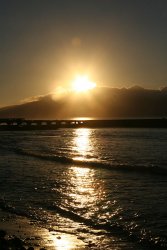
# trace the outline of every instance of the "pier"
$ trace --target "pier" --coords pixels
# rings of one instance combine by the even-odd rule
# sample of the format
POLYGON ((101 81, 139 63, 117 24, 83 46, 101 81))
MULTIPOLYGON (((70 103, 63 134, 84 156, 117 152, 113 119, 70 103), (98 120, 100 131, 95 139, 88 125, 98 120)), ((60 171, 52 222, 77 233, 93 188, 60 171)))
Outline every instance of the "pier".
POLYGON ((0 119, 0 130, 18 131, 27 130, 53 130, 61 128, 115 128, 167 128, 167 119, 163 118, 157 119, 122 119, 100 120, 96 120, 98 119, 92 120, 65 120, 27 120, 23 118, 2 118, 4 119, 0 119))

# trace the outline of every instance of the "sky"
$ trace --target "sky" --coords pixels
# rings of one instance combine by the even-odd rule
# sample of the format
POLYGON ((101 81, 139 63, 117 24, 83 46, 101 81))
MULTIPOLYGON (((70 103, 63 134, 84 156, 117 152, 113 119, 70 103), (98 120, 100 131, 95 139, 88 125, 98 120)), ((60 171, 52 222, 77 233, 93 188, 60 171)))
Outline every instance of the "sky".
POLYGON ((129 87, 136 85, 151 89, 158 89, 167 85, 167 51, 166 47, 167 41, 167 0, 13 0, 0 0, 0 106, 11 105, 27 98, 39 95, 43 95, 53 92, 59 87, 67 87, 72 81, 77 74, 89 75, 90 79, 95 82, 100 86, 107 86, 117 88, 129 87))

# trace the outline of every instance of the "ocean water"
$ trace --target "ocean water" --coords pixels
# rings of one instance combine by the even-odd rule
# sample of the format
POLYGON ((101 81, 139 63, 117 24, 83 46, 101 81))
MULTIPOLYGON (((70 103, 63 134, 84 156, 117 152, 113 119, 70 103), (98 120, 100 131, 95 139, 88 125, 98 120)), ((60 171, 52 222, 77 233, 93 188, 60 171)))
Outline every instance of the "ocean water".
MULTIPOLYGON (((86 249, 167 249, 167 129, 112 129, 91 129, 81 128, 79 129, 60 129, 53 131, 44 131, 0 132, 0 210, 33 220, 34 224, 48 229, 75 235, 85 243, 86 249)), ((67 242, 67 247, 55 249, 69 250, 67 242)))

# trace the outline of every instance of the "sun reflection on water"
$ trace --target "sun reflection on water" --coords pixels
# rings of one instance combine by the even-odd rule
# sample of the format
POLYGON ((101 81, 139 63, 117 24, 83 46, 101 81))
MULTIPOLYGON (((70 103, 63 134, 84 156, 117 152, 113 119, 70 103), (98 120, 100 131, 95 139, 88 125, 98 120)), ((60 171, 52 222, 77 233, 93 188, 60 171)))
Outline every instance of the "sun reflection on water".
MULTIPOLYGON (((67 187, 61 191, 65 194, 62 205, 63 208, 67 213, 70 217, 71 221, 67 221, 66 227, 68 227, 74 230, 78 230, 78 226, 86 230, 88 221, 93 224, 95 220, 91 218, 98 218, 100 206, 99 205, 104 201, 105 195, 103 181, 96 176, 98 171, 90 166, 89 165, 87 160, 91 158, 95 150, 93 145, 92 136, 92 130, 86 128, 82 128, 74 130, 72 145, 72 151, 74 151, 75 158, 74 159, 83 162, 82 166, 76 162, 67 168, 65 176, 67 183, 67 187), (84 162, 87 162, 85 167, 84 162)), ((54 243, 56 250, 64 250, 85 249, 85 242, 79 239, 73 235, 65 235, 60 233, 60 237, 53 235, 52 240, 54 243)))
POLYGON ((92 209, 88 209, 91 207, 95 204, 96 200, 96 191, 93 185, 94 179, 94 170, 93 170, 86 168, 86 169, 78 167, 79 168, 73 167, 71 169, 73 174, 72 175, 71 182, 73 186, 73 189, 70 195, 73 201, 73 205, 76 209, 77 207, 77 213, 86 218, 89 218, 90 216, 94 211, 92 209))
POLYGON ((50 238, 50 239, 53 243, 54 247, 55 245, 55 250, 70 250, 81 249, 85 249, 84 246, 85 244, 74 235, 67 234, 61 233, 63 234, 57 234, 52 235, 51 233, 50 238))
MULTIPOLYGON (((100 200, 103 195, 103 187, 102 183, 97 182, 95 175, 96 170, 92 168, 83 166, 81 167, 72 166, 69 170, 70 181, 71 185, 71 189, 69 195, 72 199, 74 203, 75 206, 84 211, 88 210, 86 214, 87 217, 92 213, 95 211, 95 206, 94 208, 89 210, 88 208, 93 207, 96 203, 97 199, 99 199, 100 200)), ((72 159, 83 161, 83 163, 89 159, 93 158, 94 151, 94 147, 91 136, 92 134, 92 129, 82 128, 74 131, 75 134, 73 144, 73 151, 75 151, 75 158, 72 159)))
POLYGON ((73 150, 77 156, 74 157, 75 160, 83 160, 87 158, 87 157, 93 149, 91 144, 90 137, 91 133, 90 129, 84 128, 79 129, 75 130, 75 135, 73 143, 73 150))
POLYGON ((72 249, 73 245, 71 248, 70 241, 68 239, 64 238, 62 238, 62 234, 60 238, 60 236, 58 237, 53 237, 52 239, 54 243, 55 247, 56 250, 62 250, 60 249, 68 250, 72 249))
POLYGON ((69 195, 71 197, 73 206, 81 216, 85 216, 83 217, 88 218, 91 216, 98 210, 97 203, 97 202, 102 201, 104 196, 104 192, 102 183, 96 181, 95 172, 95 170, 90 168, 76 167, 71 166, 70 171, 70 175, 71 191, 69 195))

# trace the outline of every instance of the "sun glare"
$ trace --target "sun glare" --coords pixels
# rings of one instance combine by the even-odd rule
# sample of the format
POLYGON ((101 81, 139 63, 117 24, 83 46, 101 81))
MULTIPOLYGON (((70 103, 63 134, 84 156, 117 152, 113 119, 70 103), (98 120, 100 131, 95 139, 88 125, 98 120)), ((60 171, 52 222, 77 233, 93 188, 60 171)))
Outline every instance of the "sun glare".
POLYGON ((96 87, 96 83, 93 82, 89 80, 88 76, 84 75, 78 75, 73 82, 72 87, 73 91, 78 92, 84 92, 92 89, 96 87))

